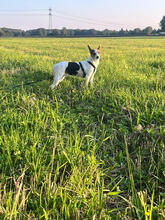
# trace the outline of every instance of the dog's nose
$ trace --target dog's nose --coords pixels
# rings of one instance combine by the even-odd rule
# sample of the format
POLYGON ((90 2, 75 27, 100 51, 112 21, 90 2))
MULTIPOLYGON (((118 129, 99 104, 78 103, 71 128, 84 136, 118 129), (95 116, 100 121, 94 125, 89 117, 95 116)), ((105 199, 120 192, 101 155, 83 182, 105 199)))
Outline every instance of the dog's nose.
POLYGON ((99 56, 96 56, 96 59, 99 59, 99 56))

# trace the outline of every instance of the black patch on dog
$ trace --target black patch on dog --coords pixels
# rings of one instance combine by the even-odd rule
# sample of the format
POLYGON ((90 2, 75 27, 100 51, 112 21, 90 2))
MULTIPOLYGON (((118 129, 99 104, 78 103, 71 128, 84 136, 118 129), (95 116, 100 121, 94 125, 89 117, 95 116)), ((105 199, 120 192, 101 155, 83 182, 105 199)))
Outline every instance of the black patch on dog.
POLYGON ((68 67, 67 67, 65 72, 67 73, 65 74, 73 75, 77 75, 80 68, 79 64, 78 64, 74 62, 70 62, 68 63, 68 67))

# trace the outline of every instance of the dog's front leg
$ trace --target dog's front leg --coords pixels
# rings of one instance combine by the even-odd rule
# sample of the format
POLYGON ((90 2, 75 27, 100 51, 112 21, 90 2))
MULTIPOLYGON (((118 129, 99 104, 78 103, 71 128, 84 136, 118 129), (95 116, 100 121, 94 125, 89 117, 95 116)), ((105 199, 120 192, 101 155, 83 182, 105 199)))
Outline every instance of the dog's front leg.
POLYGON ((90 79, 90 81, 93 88, 93 86, 94 74, 93 74, 90 79))
POLYGON ((90 80, 90 82, 93 88, 93 85, 94 87, 93 83, 95 72, 91 75, 90 80))
POLYGON ((89 75, 87 78, 86 76, 86 79, 85 84, 87 88, 89 83, 90 78, 89 75))

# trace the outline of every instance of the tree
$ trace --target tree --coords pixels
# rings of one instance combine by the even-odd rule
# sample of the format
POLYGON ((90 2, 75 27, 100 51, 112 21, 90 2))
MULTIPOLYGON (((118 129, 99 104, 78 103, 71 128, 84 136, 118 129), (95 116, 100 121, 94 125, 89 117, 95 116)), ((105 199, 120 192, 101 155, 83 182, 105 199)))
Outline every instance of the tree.
POLYGON ((150 26, 146 27, 144 30, 143 28, 143 33, 146 35, 151 35, 152 31, 152 27, 150 26))
POLYGON ((1 28, 0 30, 0 37, 5 36, 5 34, 3 30, 1 28))
POLYGON ((52 35, 56 37, 60 37, 61 35, 61 31, 57 29, 53 29, 52 31, 52 35))
POLYGON ((65 37, 69 36, 69 32, 66 27, 63 27, 63 29, 61 31, 62 36, 65 37))
POLYGON ((161 31, 165 31, 165 16, 163 16, 162 20, 160 22, 161 31))
POLYGON ((125 34, 125 32, 122 27, 119 32, 118 31, 119 36, 124 36, 125 34))
POLYGON ((132 35, 138 36, 141 35, 141 29, 140 28, 136 28, 132 31, 132 35))
POLYGON ((43 28, 39 28, 38 31, 39 36, 44 37, 48 36, 47 35, 47 30, 43 28))

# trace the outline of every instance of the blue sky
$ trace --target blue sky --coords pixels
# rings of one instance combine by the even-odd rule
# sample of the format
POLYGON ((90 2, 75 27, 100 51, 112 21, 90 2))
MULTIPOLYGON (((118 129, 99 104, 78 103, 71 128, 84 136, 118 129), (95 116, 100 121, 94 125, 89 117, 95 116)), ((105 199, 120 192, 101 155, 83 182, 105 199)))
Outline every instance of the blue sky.
POLYGON ((128 29, 132 29, 138 27, 143 28, 147 26, 151 26, 154 28, 159 28, 159 23, 165 13, 165 0, 25 0, 1 0, 0 7, 0 27, 5 27, 25 29, 31 29, 41 27, 48 28, 48 9, 50 6, 53 10, 53 19, 52 17, 53 28, 60 28, 64 27, 71 28, 79 28, 83 29, 88 28, 93 28, 101 30, 106 29, 115 29, 117 30, 121 28, 128 29), (40 11, 33 11, 38 10, 40 11))

